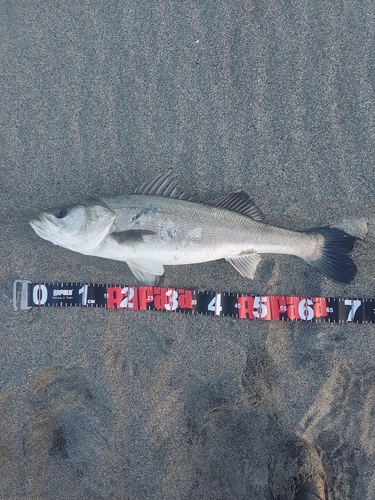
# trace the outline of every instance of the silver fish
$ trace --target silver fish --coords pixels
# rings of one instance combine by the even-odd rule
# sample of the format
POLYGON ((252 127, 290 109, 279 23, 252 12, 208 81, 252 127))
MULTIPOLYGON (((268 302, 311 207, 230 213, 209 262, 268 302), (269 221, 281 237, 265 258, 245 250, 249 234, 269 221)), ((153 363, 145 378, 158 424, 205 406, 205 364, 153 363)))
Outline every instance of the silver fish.
POLYGON ((40 213, 39 218, 30 221, 31 226, 40 237, 60 246, 84 254, 126 262, 135 277, 145 285, 155 285, 156 278, 164 273, 164 265, 178 265, 205 262, 224 258, 244 277, 253 278, 262 253, 295 255, 301 258, 330 278, 341 283, 350 283, 356 275, 356 267, 350 256, 356 238, 339 229, 324 227, 305 232, 291 231, 265 224, 261 213, 245 192, 234 192, 208 203, 197 203, 186 199, 187 195, 179 189, 172 170, 158 175, 153 181, 146 183, 132 195, 101 197, 73 205, 54 208, 40 213))

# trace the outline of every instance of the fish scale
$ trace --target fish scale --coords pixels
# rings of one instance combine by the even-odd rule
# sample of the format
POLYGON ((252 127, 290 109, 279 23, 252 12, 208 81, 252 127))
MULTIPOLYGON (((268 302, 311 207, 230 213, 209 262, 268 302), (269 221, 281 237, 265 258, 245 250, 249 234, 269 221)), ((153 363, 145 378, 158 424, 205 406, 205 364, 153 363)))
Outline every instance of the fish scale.
MULTIPOLYGON (((286 230, 263 224, 250 218, 228 209, 210 205, 160 197, 151 199, 156 211, 142 215, 133 222, 134 214, 140 213, 145 206, 150 203, 150 196, 134 196, 120 197, 114 201, 109 198, 98 198, 112 210, 116 211, 117 215, 113 232, 130 230, 136 228, 140 230, 150 230, 155 232, 155 236, 147 239, 147 244, 152 244, 152 248, 147 245, 143 248, 137 247, 137 251, 150 259, 152 253, 165 252, 164 264, 170 264, 170 260, 178 265, 228 258, 241 253, 252 251, 263 253, 279 253, 295 255, 297 247, 301 252, 308 252, 311 246, 315 244, 315 236, 286 230), (196 229, 201 229, 201 236, 196 238, 189 236, 196 229), (188 258, 179 253, 188 247, 192 255, 188 258), (167 232, 168 227, 176 229, 176 234, 162 235, 167 232), (160 251, 157 245, 161 245, 160 251)), ((109 250, 109 246, 99 250, 98 256, 109 250)))
POLYGON ((172 171, 168 170, 137 190, 135 194, 86 200, 75 205, 58 207, 42 212, 38 218, 29 222, 39 236, 55 244, 83 254, 126 262, 136 278, 143 284, 154 285, 158 277, 164 273, 164 265, 183 265, 225 259, 243 276, 252 279, 261 258, 259 254, 281 254, 294 255, 301 258, 330 278, 343 283, 349 283, 356 275, 356 267, 350 255, 356 238, 338 229, 332 228, 318 228, 312 231, 300 232, 280 228, 264 223, 260 212, 245 192, 230 193, 209 203, 199 203, 185 199, 186 195, 178 186, 172 171))

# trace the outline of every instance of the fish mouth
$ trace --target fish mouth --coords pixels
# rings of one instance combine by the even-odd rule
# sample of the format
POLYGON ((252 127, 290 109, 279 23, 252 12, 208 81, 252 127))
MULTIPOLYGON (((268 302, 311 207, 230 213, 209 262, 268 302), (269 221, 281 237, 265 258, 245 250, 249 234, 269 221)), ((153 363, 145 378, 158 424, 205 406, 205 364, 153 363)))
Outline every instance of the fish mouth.
POLYGON ((29 223, 38 236, 39 236, 43 239, 50 240, 52 235, 56 235, 59 230, 58 226, 48 215, 44 214, 40 214, 38 219, 33 219, 29 221, 29 223))

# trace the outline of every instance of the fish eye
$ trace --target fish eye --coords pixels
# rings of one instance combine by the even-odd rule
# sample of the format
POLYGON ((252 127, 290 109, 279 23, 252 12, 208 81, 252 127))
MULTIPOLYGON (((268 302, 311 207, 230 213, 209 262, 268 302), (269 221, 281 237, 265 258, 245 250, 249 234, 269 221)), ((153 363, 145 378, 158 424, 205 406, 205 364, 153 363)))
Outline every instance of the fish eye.
POLYGON ((56 219, 57 218, 61 219, 63 218, 67 215, 68 211, 65 209, 60 209, 55 212, 56 219))

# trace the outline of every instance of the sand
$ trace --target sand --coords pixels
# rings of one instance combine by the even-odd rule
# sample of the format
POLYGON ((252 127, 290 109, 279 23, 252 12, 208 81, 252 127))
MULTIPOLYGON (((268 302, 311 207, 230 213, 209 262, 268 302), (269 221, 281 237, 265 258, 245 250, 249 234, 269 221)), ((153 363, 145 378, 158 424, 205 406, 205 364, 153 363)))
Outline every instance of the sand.
POLYGON ((368 234, 353 252, 359 274, 350 286, 332 282, 304 262, 292 257, 264 257, 253 282, 242 277, 225 261, 167 268, 162 285, 208 290, 316 296, 373 297, 375 276, 374 243, 375 71, 375 5, 370 2, 327 2, 173 1, 15 2, 3 0, 0 4, 0 192, 0 335, 0 499, 237 499, 275 499, 294 471, 284 447, 290 440, 303 439, 316 451, 315 465, 324 468, 330 499, 375 499, 375 331, 373 325, 280 323, 128 311, 41 309, 14 312, 11 305, 13 279, 136 284, 126 264, 77 254, 43 241, 32 230, 27 221, 40 210, 58 204, 74 203, 89 196, 129 193, 161 171, 171 167, 195 201, 208 201, 242 186, 273 224, 299 230, 332 224, 354 231, 367 226, 368 234))

